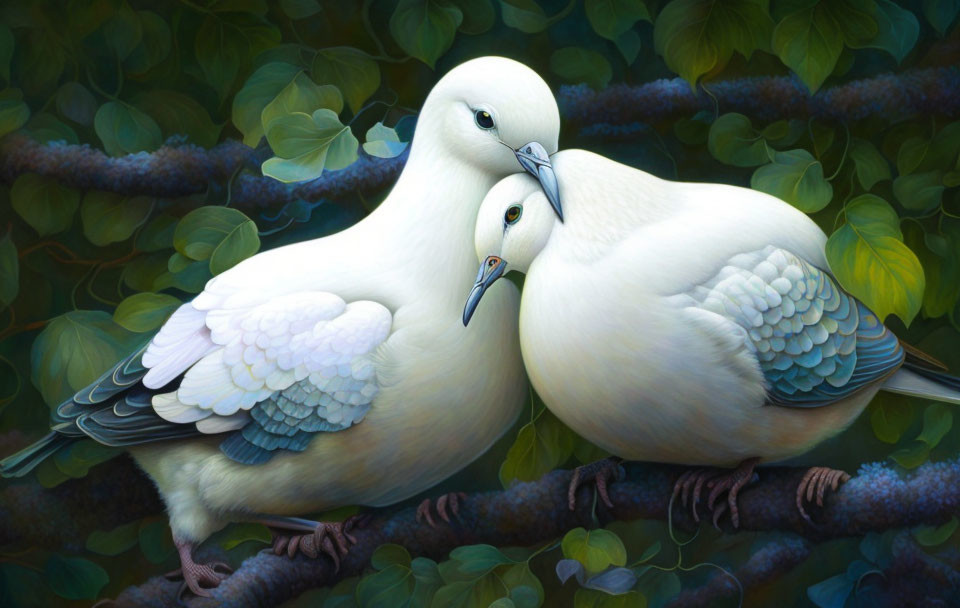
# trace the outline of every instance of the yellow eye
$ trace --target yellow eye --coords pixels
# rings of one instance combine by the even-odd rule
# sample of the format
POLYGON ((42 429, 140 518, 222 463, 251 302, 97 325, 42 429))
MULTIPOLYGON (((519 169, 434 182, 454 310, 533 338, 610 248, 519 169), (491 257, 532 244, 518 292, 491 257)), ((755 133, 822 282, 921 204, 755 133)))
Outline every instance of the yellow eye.
POLYGON ((505 224, 511 225, 517 222, 520 218, 522 214, 522 205, 514 204, 508 207, 504 215, 504 220, 505 224))

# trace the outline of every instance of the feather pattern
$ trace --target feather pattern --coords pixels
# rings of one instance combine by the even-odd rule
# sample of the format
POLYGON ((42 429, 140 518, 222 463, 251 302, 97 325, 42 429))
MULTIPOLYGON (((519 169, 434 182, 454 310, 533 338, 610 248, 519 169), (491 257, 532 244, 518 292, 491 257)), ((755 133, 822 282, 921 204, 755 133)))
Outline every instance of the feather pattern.
POLYGON ((788 251, 768 245, 765 249, 735 256, 709 281, 693 290, 691 295, 700 307, 736 323, 745 333, 745 343, 753 353, 766 380, 769 402, 778 405, 800 407, 817 407, 837 401, 894 372, 903 362, 904 352, 897 339, 869 309, 839 287, 831 276, 788 251))

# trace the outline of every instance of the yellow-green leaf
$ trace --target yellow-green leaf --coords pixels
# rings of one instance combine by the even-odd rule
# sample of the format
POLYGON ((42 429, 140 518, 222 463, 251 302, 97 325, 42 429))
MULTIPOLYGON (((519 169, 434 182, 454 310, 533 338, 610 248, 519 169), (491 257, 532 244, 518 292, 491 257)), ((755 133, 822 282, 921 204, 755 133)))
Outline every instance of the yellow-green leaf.
POLYGON ((896 212, 881 198, 868 194, 854 198, 845 208, 846 223, 829 237, 826 247, 827 258, 831 268, 845 289, 862 301, 883 320, 891 313, 899 316, 908 325, 919 311, 923 297, 925 283, 923 269, 917 257, 903 242, 896 212))
POLYGON ((807 213, 812 213, 820 210, 827 206, 832 198, 833 189, 830 183, 824 177, 822 164, 803 148, 784 152, 775 153, 773 162, 758 168, 751 177, 751 187, 776 196, 807 213))
POLYGON ((611 565, 622 566, 626 563, 626 550, 620 538, 613 532, 602 529, 588 531, 583 528, 577 528, 568 532, 564 537, 561 544, 562 551, 565 558, 578 560, 591 574, 602 571, 611 565))
POLYGON ((132 295, 124 299, 117 307, 112 317, 116 323, 128 330, 134 332, 145 332, 159 327, 182 302, 171 295, 146 292, 132 295))
POLYGON ((360 111, 364 103, 380 86, 381 79, 379 65, 364 52, 351 47, 334 47, 319 50, 312 63, 311 74, 314 80, 321 84, 335 85, 342 93, 354 114, 360 111))
POLYGON ((80 211, 84 234, 91 243, 98 246, 103 246, 128 239, 137 228, 145 222, 154 205, 154 199, 144 196, 128 198, 120 194, 98 191, 88 191, 84 197, 80 211))

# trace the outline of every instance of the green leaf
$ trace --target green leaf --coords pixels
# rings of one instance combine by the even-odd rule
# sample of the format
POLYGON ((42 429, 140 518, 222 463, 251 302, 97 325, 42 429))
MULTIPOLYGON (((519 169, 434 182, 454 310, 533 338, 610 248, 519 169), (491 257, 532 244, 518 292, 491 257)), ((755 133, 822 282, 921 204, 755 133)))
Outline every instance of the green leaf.
POLYGON ((856 581, 850 580, 846 573, 844 573, 829 578, 814 585, 810 586, 807 590, 807 595, 811 602, 820 608, 842 608, 853 590, 856 581))
POLYGON ((896 444, 911 424, 914 418, 914 410, 900 399, 893 397, 888 393, 879 393, 871 402, 869 407, 871 425, 875 435, 880 441, 891 444, 896 444))
POLYGON ((893 181, 893 191, 898 201, 907 209, 920 212, 930 211, 940 206, 943 192, 945 188, 942 182, 943 172, 939 171, 929 171, 929 172, 900 175, 893 181))
POLYGON ((264 162, 262 166, 263 174, 284 182, 294 182, 314 179, 320 175, 324 169, 342 169, 356 160, 359 143, 348 126, 343 125, 334 111, 324 108, 315 111, 312 115, 304 113, 296 113, 273 120, 267 131, 267 138, 276 156, 264 162))
POLYGON ((397 43, 406 53, 423 62, 433 69, 437 61, 451 46, 457 29, 463 20, 463 13, 459 8, 441 0, 400 0, 389 21, 390 32, 397 43))
POLYGON ((953 419, 951 406, 940 402, 929 405, 924 412, 924 421, 923 428, 917 439, 927 444, 931 449, 937 446, 943 438, 952 428, 953 419))
POLYGON ((581 588, 576 591, 573 604, 574 608, 646 608, 648 605, 647 599, 640 593, 636 591, 631 591, 627 593, 615 596, 599 591, 581 588))
POLYGON ((883 320, 891 313, 896 314, 908 325, 921 307, 924 290, 924 271, 915 254, 903 244, 897 214, 886 201, 874 195, 864 194, 850 201, 845 208, 846 223, 831 235, 826 246, 827 258, 831 268, 843 286, 883 320))
POLYGON ((453 582, 438 589, 431 604, 431 608, 482 608, 487 607, 495 601, 508 594, 508 590, 493 572, 474 580, 453 582))
POLYGON ((506 487, 515 480, 524 481, 536 480, 565 462, 573 450, 574 434, 566 427, 550 411, 543 411, 536 420, 525 425, 521 428, 515 441, 511 446, 499 471, 500 482, 506 487))
POLYGON ((94 119, 94 128, 107 153, 112 156, 118 156, 143 151, 151 151, 159 147, 162 142, 162 136, 160 128, 154 120, 133 106, 120 102, 111 101, 102 105, 97 112, 94 119))
POLYGON ((604 88, 612 77, 612 69, 608 60, 601 54, 595 51, 579 47, 564 47, 553 52, 550 58, 550 69, 570 83, 585 83, 596 89, 604 88))
POLYGON ((857 177, 864 189, 869 190, 877 183, 892 178, 888 162, 871 142, 857 138, 852 138, 850 146, 850 156, 854 164, 857 177))
POLYGON ((33 116, 27 124, 27 129, 36 140, 43 143, 47 143, 57 141, 62 141, 72 144, 79 144, 79 138, 74 130, 51 114, 42 112, 33 116))
POLYGON ((469 35, 475 35, 485 33, 493 27, 496 19, 496 14, 491 0, 450 0, 450 2, 459 8, 463 14, 463 20, 459 28, 459 31, 469 35))
POLYGON ((9 84, 10 78, 10 66, 14 51, 15 40, 10 28, 0 23, 0 77, 9 84))
POLYGON ((912 531, 912 535, 921 546, 932 547, 940 545, 947 541, 957 530, 960 521, 954 516, 947 522, 939 526, 919 526, 912 531))
POLYGON ((113 11, 112 16, 103 24, 102 28, 107 45, 121 61, 127 57, 141 41, 143 34, 141 22, 137 14, 130 6, 128 2, 124 1, 113 11))
POLYGON ((97 102, 88 89, 81 84, 74 82, 69 82, 62 85, 58 90, 56 97, 56 106, 61 115, 68 119, 81 125, 88 126, 92 124, 97 110, 97 102))
POLYGON ((109 581, 109 576, 105 570, 98 565, 88 560, 81 558, 68 558, 53 553, 45 562, 43 572, 44 580, 51 590, 59 596, 72 600, 95 600, 100 591, 109 581))
POLYGON ((787 66, 797 73, 813 94, 818 90, 828 75, 832 72, 843 49, 843 31, 823 1, 789 14, 777 24, 773 31, 772 46, 774 51, 787 66))
POLYGON ((601 572, 610 565, 623 566, 626 562, 626 550, 620 538, 613 532, 602 529, 588 531, 583 528, 577 528, 567 532, 562 541, 561 546, 564 557, 577 560, 591 573, 601 572))
POLYGON ((260 243, 255 223, 242 213, 232 208, 212 206, 206 206, 192 211, 179 221, 174 234, 174 248, 182 255, 192 260, 202 261, 209 259, 209 269, 213 276, 224 271, 257 252, 260 243))
POLYGON ((363 148, 366 153, 381 158, 392 158, 402 153, 409 143, 400 141, 395 129, 384 126, 380 121, 367 131, 366 138, 363 148))
POLYGON ((90 190, 84 196, 80 211, 84 234, 91 243, 98 246, 103 246, 128 239, 137 228, 145 222, 154 206, 154 198, 143 196, 128 198, 119 194, 90 190))
POLYGON ((0 239, 0 307, 5 307, 14 301, 19 291, 19 262, 18 253, 15 245, 12 241, 10 231, 0 239))
POLYGON ((314 15, 324 10, 317 0, 280 0, 280 6, 285 14, 292 19, 303 19, 314 15))
POLYGON ((833 187, 824 177, 822 164, 803 148, 782 152, 776 152, 772 163, 760 167, 753 173, 750 187, 776 196, 807 213, 813 213, 822 209, 828 205, 833 195, 833 187))
POLYGON ((361 50, 350 47, 335 47, 319 50, 314 58, 311 68, 311 74, 314 80, 322 84, 329 84, 337 87, 343 94, 352 112, 357 115, 364 103, 379 87, 381 80, 380 70, 377 63, 361 50))
POLYGON ((164 273, 157 277, 150 288, 155 291, 161 291, 172 287, 190 293, 199 293, 212 276, 209 264, 206 260, 189 263, 188 259, 175 252, 170 259, 172 260, 176 257, 186 259, 188 263, 178 270, 164 273))
POLYGON ((238 523, 230 526, 223 538, 220 541, 220 545, 224 550, 229 551, 246 542, 253 541, 258 543, 269 544, 272 542, 273 535, 268 527, 262 524, 252 523, 238 523))
POLYGON ((546 29, 551 22, 536 0, 500 0, 501 11, 504 24, 525 33, 530 34, 538 33, 546 29))
POLYGON ((873 13, 873 17, 876 21, 878 29, 876 36, 864 42, 851 44, 852 48, 875 48, 884 50, 891 54, 896 59, 898 63, 902 63, 904 59, 914 47, 919 37, 919 23, 916 17, 912 12, 901 7, 891 0, 875 0, 876 9, 873 13))
POLYGON ((458 563, 457 568, 460 573, 468 577, 474 578, 485 574, 502 565, 516 563, 500 550, 490 545, 479 544, 458 547, 450 552, 450 558, 458 563))
POLYGON ((773 23, 769 17, 767 0, 673 0, 664 7, 656 19, 654 30, 654 42, 657 52, 662 55, 669 68, 686 80, 693 88, 700 77, 709 72, 723 68, 735 51, 749 59, 754 51, 768 48, 773 23))
POLYGON ((139 539, 138 537, 139 521, 135 521, 118 526, 108 531, 96 530, 87 537, 86 544, 86 549, 90 551, 101 555, 112 556, 120 555, 137 545, 139 539))
POLYGON ((925 317, 933 318, 949 314, 960 297, 960 222, 943 217, 940 221, 940 233, 925 232, 916 222, 909 222, 904 225, 904 241, 917 255, 925 271, 926 283, 922 308, 925 317))
POLYGON ((139 233, 136 240, 136 249, 146 252, 152 252, 173 247, 173 237, 177 224, 179 220, 169 215, 161 214, 150 220, 144 228, 139 233))
POLYGON ((735 113, 727 113, 717 118, 709 128, 708 143, 708 148, 710 152, 717 160, 734 166, 749 167, 760 165, 769 162, 766 143, 763 136, 754 129, 749 118, 741 114, 735 113))
POLYGON ((265 134, 261 120, 262 111, 302 70, 297 66, 281 62, 272 62, 264 65, 254 72, 234 98, 232 106, 232 121, 243 136, 243 143, 254 148, 265 134))
POLYGON ((0 137, 17 130, 25 124, 30 116, 30 111, 28 107, 22 100, 22 95, 19 89, 9 89, 9 88, 0 93, 0 137))
POLYGON ((588 21, 595 32, 602 37, 614 41, 633 27, 638 20, 652 21, 644 0, 585 0, 584 7, 588 21))
POLYGON ((414 584, 412 573, 409 567, 398 565, 391 565, 373 574, 363 577, 357 586, 356 593, 357 605, 361 608, 389 608, 393 606, 403 606, 408 605, 414 584))
POLYGON ((23 174, 15 180, 10 192, 11 204, 14 210, 32 227, 42 236, 58 233, 70 227, 75 212, 79 204, 80 196, 77 191, 61 185, 55 180, 34 174, 23 174))
POLYGON ((121 452, 119 448, 104 445, 90 439, 83 439, 57 451, 52 458, 56 466, 62 473, 71 478, 81 478, 86 476, 91 468, 116 456, 121 452))
POLYGON ((191 97, 174 91, 159 89, 153 89, 135 97, 133 101, 136 106, 154 119, 167 137, 175 135, 186 135, 191 142, 206 148, 211 148, 216 144, 222 127, 215 124, 206 109, 191 97))
POLYGON ((890 455, 892 459, 905 469, 913 469, 921 465, 929 459, 930 446, 925 443, 920 441, 913 441, 910 446, 899 449, 890 455))
POLYGON ((31 350, 32 381, 50 406, 59 405, 65 398, 86 387, 130 351, 141 338, 128 332, 114 323, 108 313, 100 311, 72 311, 52 319, 36 339, 31 350))
POLYGON ((167 261, 168 255, 163 253, 153 253, 145 255, 138 256, 124 266, 121 275, 121 279, 125 285, 137 291, 150 291, 154 289, 155 281, 162 275, 167 272, 167 261))
POLYGON ((399 565, 410 568, 411 562, 411 558, 409 553, 405 548, 400 545, 388 543, 378 546, 371 557, 371 565, 378 570, 382 570, 393 565, 399 565))
POLYGON ((931 25, 943 36, 953 23, 960 11, 960 1, 956 0, 923 0, 922 8, 925 16, 931 25))
POLYGON ((637 57, 642 47, 642 42, 640 37, 634 30, 630 30, 620 35, 614 42, 617 48, 620 52, 628 66, 633 64, 637 57))
POLYGON ((140 42, 124 60, 124 67, 132 74, 143 74, 159 64, 170 54, 172 46, 172 36, 170 28, 165 19, 151 11, 139 10, 137 14, 142 32, 142 38, 140 42))
POLYGON ((170 528, 166 520, 161 518, 150 518, 142 521, 138 533, 141 551, 148 560, 155 564, 161 564, 173 555, 175 549, 170 528))
POLYGON ((334 85, 317 85, 305 74, 301 72, 268 104, 264 108, 261 115, 261 122, 265 131, 269 131, 271 124, 275 119, 287 117, 294 113, 312 114, 316 109, 325 108, 330 110, 335 114, 339 114, 343 107, 343 100, 339 90, 334 85))
POLYGON ((194 53, 206 81, 217 93, 221 101, 227 97, 239 72, 241 59, 248 50, 248 44, 243 34, 237 29, 214 15, 208 15, 197 32, 194 45, 194 53))
POLYGON ((145 292, 135 294, 124 299, 117 307, 113 315, 113 320, 119 325, 132 332, 146 332, 156 328, 163 324, 173 311, 181 305, 180 300, 170 295, 145 292))
POLYGON ((932 140, 924 137, 912 137, 905 140, 898 150, 897 159, 897 170, 900 175, 905 175, 911 173, 923 164, 930 150, 932 140))

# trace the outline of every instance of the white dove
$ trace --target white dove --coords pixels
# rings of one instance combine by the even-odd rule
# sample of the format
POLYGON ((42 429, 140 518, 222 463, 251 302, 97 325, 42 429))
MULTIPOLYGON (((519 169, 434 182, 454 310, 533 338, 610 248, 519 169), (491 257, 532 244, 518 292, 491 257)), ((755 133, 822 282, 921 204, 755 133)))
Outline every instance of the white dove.
POLYGON ((491 294, 490 309, 476 319, 477 326, 464 333, 459 312, 475 261, 471 239, 479 203, 496 180, 525 168, 540 176, 554 197, 556 190, 546 153, 557 151, 559 112, 549 87, 535 72, 511 59, 489 57, 468 61, 443 76, 425 101, 405 169, 387 199, 365 220, 338 234, 261 253, 211 280, 196 298, 178 309, 150 342, 108 371, 101 379, 59 407, 52 434, 2 462, 4 476, 21 476, 63 445, 87 436, 107 445, 125 446, 155 482, 167 508, 187 587, 203 596, 224 577, 215 564, 195 564, 192 549, 228 521, 261 521, 275 528, 317 532, 295 538, 277 550, 323 550, 336 559, 347 547, 344 527, 281 516, 321 511, 346 505, 386 506, 427 489, 475 460, 514 423, 527 393, 517 334, 518 291, 506 283, 491 294))
MULTIPOLYGON (((734 526, 738 526, 737 493, 752 477, 755 464, 780 461, 802 453, 847 427, 880 389, 960 404, 960 380, 936 369, 935 361, 900 342, 865 305, 843 290, 830 273, 824 250, 826 236, 805 214, 771 195, 730 185, 668 182, 584 150, 565 150, 552 157, 566 221, 558 219, 533 180, 523 174, 505 178, 488 193, 478 215, 475 243, 482 265, 464 311, 465 325, 489 286, 510 269, 526 273, 520 312, 520 342, 530 381, 547 406, 572 429, 614 455, 628 459, 714 467, 736 467, 735 471, 698 470, 679 478, 674 496, 692 497, 694 512, 703 485, 711 489, 708 508, 726 491, 728 500, 713 511, 715 523, 728 504, 734 526)), ((804 518, 803 495, 822 504, 823 492, 848 478, 844 472, 818 467, 809 470, 795 497, 804 518)), ((602 483, 612 474, 609 468, 596 479, 606 501, 602 483)))

